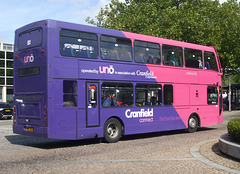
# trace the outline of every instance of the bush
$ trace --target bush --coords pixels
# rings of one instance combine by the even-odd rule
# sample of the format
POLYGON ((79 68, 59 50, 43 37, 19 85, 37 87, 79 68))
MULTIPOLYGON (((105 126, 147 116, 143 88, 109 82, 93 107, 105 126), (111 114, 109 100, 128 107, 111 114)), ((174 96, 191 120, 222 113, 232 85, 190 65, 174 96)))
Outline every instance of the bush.
POLYGON ((235 118, 229 121, 227 126, 228 130, 228 134, 230 135, 231 139, 235 141, 240 142, 240 118, 235 118))

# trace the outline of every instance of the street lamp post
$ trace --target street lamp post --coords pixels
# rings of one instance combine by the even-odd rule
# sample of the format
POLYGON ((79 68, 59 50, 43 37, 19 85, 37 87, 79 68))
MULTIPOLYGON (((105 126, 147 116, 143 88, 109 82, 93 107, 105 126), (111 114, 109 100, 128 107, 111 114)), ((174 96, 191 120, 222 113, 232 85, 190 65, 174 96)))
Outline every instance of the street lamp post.
POLYGON ((229 92, 228 96, 229 104, 229 112, 231 112, 231 76, 229 76, 229 92))

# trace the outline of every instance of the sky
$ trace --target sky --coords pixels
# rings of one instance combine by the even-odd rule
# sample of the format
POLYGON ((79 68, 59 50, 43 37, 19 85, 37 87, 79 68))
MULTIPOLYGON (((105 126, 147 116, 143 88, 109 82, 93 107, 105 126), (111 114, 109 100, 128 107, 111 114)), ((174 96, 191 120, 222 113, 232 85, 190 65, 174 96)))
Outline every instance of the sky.
MULTIPOLYGON (((15 30, 27 24, 37 21, 47 19, 52 19, 59 20, 63 21, 89 25, 85 20, 89 15, 92 19, 97 15, 101 8, 103 8, 112 0, 0 0, 0 42, 10 43, 14 43, 14 34, 15 30)), ((228 0, 220 0, 220 2, 225 2, 228 0)), ((124 0, 119 1, 125 2, 124 0)))

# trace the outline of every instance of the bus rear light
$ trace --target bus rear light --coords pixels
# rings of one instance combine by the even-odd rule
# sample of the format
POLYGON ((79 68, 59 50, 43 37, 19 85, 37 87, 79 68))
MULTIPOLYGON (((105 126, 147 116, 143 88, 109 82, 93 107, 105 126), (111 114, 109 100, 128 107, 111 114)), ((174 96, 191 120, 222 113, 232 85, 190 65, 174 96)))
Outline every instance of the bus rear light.
POLYGON ((44 122, 44 125, 47 126, 47 122, 44 122))
POLYGON ((45 52, 43 48, 41 51, 42 54, 45 52))
POLYGON ((44 119, 47 120, 47 116, 44 116, 44 119))
POLYGON ((16 118, 16 108, 14 106, 13 113, 13 117, 16 118))
POLYGON ((18 57, 18 55, 15 55, 16 60, 18 57))
POLYGON ((47 109, 45 109, 44 112, 44 114, 47 114, 47 109))

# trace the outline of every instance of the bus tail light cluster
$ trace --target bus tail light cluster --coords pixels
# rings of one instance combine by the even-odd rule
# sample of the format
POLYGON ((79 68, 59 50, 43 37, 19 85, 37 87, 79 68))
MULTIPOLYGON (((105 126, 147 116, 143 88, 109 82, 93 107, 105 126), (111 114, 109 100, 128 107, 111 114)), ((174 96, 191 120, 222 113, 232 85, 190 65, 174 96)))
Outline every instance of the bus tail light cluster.
POLYGON ((16 108, 14 106, 14 113, 13 111, 14 117, 15 119, 16 117, 16 108))
POLYGON ((13 123, 16 124, 16 107, 14 105, 13 116, 13 123))
POLYGON ((47 109, 45 107, 44 114, 44 125, 47 126, 47 109))

